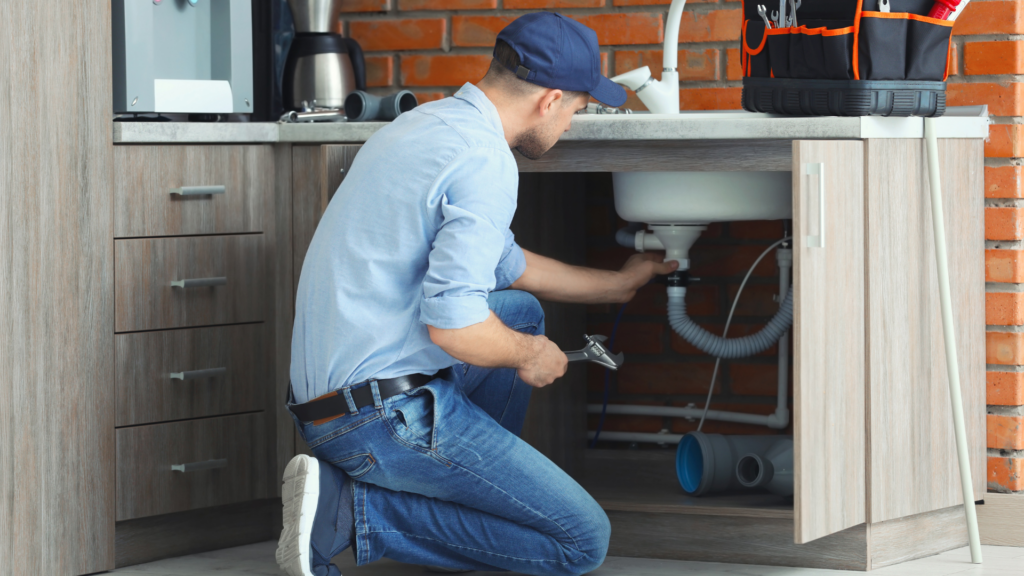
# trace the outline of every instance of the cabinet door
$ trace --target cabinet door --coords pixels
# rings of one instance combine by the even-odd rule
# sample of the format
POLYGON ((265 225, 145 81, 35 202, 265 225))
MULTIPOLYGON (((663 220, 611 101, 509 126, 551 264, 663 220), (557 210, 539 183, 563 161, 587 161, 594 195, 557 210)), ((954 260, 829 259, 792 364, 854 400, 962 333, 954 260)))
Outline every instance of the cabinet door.
POLYGON ((793 165, 794 295, 795 299, 794 342, 795 535, 795 543, 805 543, 865 522, 865 431, 864 190, 863 143, 859 141, 797 141, 793 143, 793 165))
MULTIPOLYGON (((868 284, 867 303, 869 432, 867 458, 870 500, 867 520, 876 523, 956 506, 963 503, 952 424, 931 215, 930 188, 924 142, 918 139, 866 140, 866 263, 868 284)), ((939 146, 945 225, 960 377, 976 499, 985 495, 985 331, 983 143, 980 139, 942 139, 939 146)))
MULTIPOLYGON (((293 259, 293 297, 297 290, 304 257, 320 219, 330 200, 348 172, 361 145, 324 145, 320 146, 294 146, 292 150, 292 161, 293 259)), ((297 452, 310 454, 300 436, 295 434, 295 447, 297 452)))

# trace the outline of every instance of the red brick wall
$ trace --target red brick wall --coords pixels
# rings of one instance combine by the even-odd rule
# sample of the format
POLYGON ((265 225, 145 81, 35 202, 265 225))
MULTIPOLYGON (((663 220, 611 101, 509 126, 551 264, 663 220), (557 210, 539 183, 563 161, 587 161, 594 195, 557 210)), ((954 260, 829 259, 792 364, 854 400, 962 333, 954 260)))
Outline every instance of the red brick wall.
POLYGON ((987 376, 988 430, 988 484, 990 490, 1002 492, 1024 492, 1024 326, 1024 229, 1021 160, 1024 155, 1024 131, 1020 125, 1024 111, 1024 85, 1016 75, 1024 73, 1024 2, 1017 0, 973 0, 954 27, 955 49, 948 92, 950 105, 988 104, 994 121, 985 150, 986 260, 987 376))
MULTIPOLYGON (((954 28, 955 42, 948 95, 950 105, 988 104, 996 121, 986 146, 986 238, 989 437, 989 488, 998 491, 1024 491, 1024 174, 1024 39, 1024 0, 973 0, 954 28)), ((421 102, 450 95, 465 82, 478 80, 485 72, 496 32, 518 15, 540 9, 556 10, 580 20, 598 32, 606 74, 616 74, 647 64, 659 76, 665 18, 670 0, 343 0, 337 30, 358 39, 367 52, 368 82, 374 91, 387 93, 405 87, 417 93, 421 102)), ((632 361, 615 384, 615 401, 701 404, 713 364, 672 337, 664 318, 664 288, 648 287, 628 310, 618 339, 632 361)), ((739 29, 741 3, 727 0, 689 0, 682 22, 679 61, 682 109, 735 109, 740 107, 739 29)), ((777 223, 749 223, 712 226, 695 252, 695 274, 703 279, 688 296, 695 318, 710 328, 721 329, 733 291, 750 261, 782 231, 777 223)), ((715 405, 768 412, 772 408, 775 382, 774 357, 769 353, 753 359, 724 363, 715 405)), ((620 265, 628 253, 615 247, 611 237, 616 224, 609 188, 593 193, 588 203, 590 263, 610 267, 620 265)), ((762 325, 774 308, 775 264, 770 257, 762 266, 740 308, 738 329, 762 325)), ((659 431, 666 424, 681 432, 693 427, 684 421, 622 417, 608 419, 609 430, 659 431)), ((590 311, 594 331, 607 332, 615 313, 609 306, 590 311)), ((768 432, 764 429, 710 423, 708 431, 768 432)), ((597 372, 591 380, 592 401, 600 398, 601 376, 597 372)), ((632 94, 626 107, 644 109, 632 94)))

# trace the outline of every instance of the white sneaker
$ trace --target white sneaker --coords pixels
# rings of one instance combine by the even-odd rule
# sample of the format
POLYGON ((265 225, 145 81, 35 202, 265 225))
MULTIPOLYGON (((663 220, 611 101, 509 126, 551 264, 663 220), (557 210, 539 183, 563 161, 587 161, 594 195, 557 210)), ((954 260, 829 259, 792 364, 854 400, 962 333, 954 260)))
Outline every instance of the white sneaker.
POLYGON ((281 570, 289 576, 314 576, 311 569, 311 536, 318 503, 320 488, 319 463, 315 458, 305 455, 297 455, 288 464, 284 473, 282 494, 283 508, 283 528, 276 553, 276 560, 281 570))

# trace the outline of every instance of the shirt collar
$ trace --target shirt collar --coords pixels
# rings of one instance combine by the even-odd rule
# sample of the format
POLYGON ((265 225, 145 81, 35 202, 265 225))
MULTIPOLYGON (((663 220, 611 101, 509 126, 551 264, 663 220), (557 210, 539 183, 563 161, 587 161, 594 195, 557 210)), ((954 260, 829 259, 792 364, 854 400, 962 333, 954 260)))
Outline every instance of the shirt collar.
POLYGON ((497 109, 485 94, 481 90, 471 83, 467 83, 455 93, 453 97, 466 101, 481 112, 502 139, 505 139, 504 130, 497 109))

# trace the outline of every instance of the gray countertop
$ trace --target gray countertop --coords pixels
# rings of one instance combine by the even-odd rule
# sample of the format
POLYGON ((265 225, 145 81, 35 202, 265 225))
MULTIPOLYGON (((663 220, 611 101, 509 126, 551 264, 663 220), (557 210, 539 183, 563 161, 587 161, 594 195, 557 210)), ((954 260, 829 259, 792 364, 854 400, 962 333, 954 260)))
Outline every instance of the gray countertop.
MULTIPOLYGON (((761 140, 915 138, 923 137, 923 118, 845 117, 783 117, 737 111, 721 112, 687 112, 676 115, 635 114, 629 115, 582 115, 574 118, 572 129, 562 137, 562 141, 655 141, 678 140, 761 140)), ((268 122, 256 123, 113 122, 113 143, 118 144, 251 143, 363 143, 375 132, 385 126, 385 122, 349 123, 345 122, 285 124, 268 122)), ((948 117, 937 119, 938 136, 944 138, 987 138, 989 120, 984 117, 948 117)))

